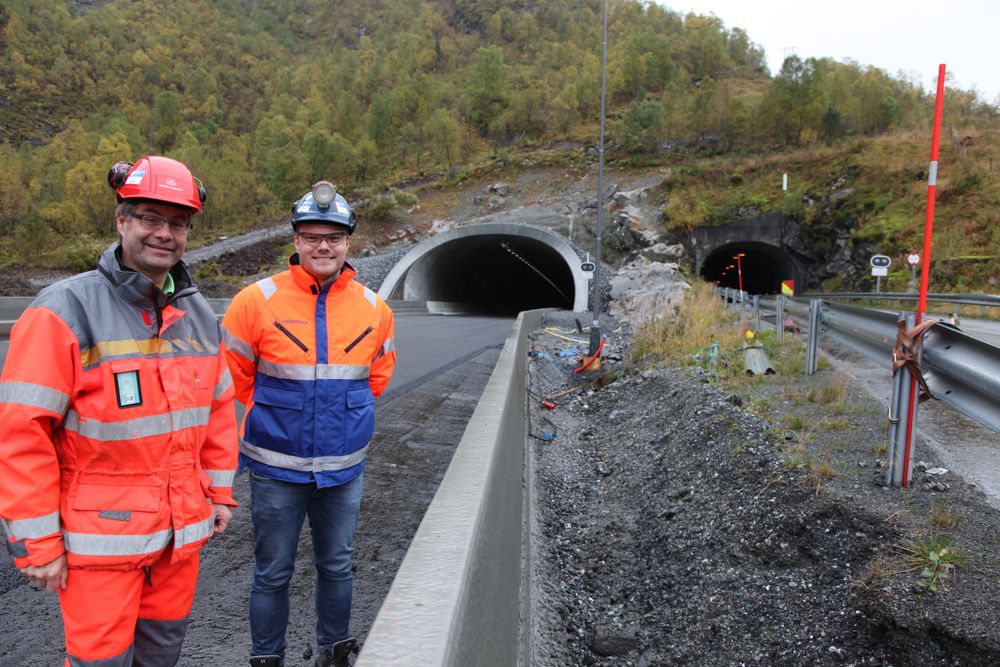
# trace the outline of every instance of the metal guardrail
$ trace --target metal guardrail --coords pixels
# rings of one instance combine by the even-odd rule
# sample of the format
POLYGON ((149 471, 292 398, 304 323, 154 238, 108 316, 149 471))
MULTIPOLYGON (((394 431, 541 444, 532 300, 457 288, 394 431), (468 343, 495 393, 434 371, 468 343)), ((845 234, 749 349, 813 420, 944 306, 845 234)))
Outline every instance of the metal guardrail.
POLYGON ((30 304, 35 297, 0 297, 0 337, 7 338, 15 321, 20 315, 30 304))
MULTIPOLYGON (((954 325, 938 322, 929 329, 923 340, 921 370, 934 397, 995 431, 1000 433, 1000 347, 966 334, 954 325)), ((777 312, 777 299, 782 298, 784 312, 792 314, 801 327, 808 328, 809 302, 820 301, 820 333, 837 341, 886 368, 890 368, 897 335, 899 315, 873 309, 834 303, 813 297, 792 297, 769 296, 760 298, 760 304, 769 306, 772 312, 777 312)), ((1000 297, 974 295, 984 302, 997 300, 984 305, 1000 305, 1000 297)), ((972 300, 958 300, 964 295, 949 295, 955 303, 975 304, 972 300)))
POLYGON ((1000 432, 1000 348, 965 334, 955 326, 940 322, 931 328, 924 338, 922 364, 925 379, 934 397, 939 399, 989 427, 996 432, 1000 432))
MULTIPOLYGON (((819 298, 825 300, 872 300, 895 301, 918 301, 920 294, 907 292, 849 293, 835 293, 816 293, 808 295, 808 298, 819 298)), ((996 295, 967 293, 955 293, 951 294, 939 293, 927 294, 927 301, 991 307, 1000 307, 1000 296, 996 295)))

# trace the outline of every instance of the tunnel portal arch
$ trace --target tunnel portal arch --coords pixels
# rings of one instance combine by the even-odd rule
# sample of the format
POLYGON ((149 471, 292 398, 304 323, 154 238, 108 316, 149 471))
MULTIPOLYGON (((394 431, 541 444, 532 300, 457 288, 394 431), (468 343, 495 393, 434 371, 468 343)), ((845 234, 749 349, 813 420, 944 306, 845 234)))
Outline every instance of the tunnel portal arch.
POLYGON ((722 225, 696 227, 692 235, 692 247, 696 274, 710 282, 716 282, 723 287, 738 288, 741 272, 744 291, 756 294, 772 294, 780 292, 782 281, 793 280, 798 291, 805 288, 815 256, 803 242, 799 225, 779 211, 722 225), (735 257, 741 254, 741 260, 738 266, 735 257))
POLYGON ((541 307, 556 307, 582 312, 587 310, 589 275, 582 270, 580 256, 565 239, 546 229, 514 223, 482 223, 458 227, 420 242, 398 261, 383 281, 379 294, 387 300, 457 303, 482 311, 509 314, 541 307))
POLYGON ((731 242, 715 248, 704 258, 700 274, 707 282, 715 282, 722 287, 739 288, 742 273, 742 289, 751 294, 774 294, 779 292, 783 280, 795 280, 798 271, 791 257, 779 247, 758 241, 731 242), (735 258, 737 254, 743 254, 738 264, 735 258))

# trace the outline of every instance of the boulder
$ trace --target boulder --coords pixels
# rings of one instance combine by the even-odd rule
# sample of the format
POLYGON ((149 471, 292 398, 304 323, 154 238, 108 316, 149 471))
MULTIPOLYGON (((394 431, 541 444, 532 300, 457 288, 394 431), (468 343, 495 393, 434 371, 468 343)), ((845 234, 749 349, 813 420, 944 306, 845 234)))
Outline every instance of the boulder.
POLYGON ((628 322, 637 327, 659 318, 671 315, 680 303, 690 286, 675 263, 653 262, 639 255, 634 261, 619 270, 609 279, 610 295, 609 313, 615 317, 628 322))

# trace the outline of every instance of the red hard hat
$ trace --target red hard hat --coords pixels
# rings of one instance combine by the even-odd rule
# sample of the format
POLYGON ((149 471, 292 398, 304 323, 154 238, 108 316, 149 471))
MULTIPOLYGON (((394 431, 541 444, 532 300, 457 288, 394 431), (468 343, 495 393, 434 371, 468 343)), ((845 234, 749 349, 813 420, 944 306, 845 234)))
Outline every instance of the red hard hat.
POLYGON ((119 162, 112 166, 108 174, 109 185, 115 190, 117 202, 135 198, 162 202, 182 206, 201 212, 206 195, 205 188, 199 180, 195 178, 184 164, 173 159, 160 156, 145 156, 134 164, 119 162))

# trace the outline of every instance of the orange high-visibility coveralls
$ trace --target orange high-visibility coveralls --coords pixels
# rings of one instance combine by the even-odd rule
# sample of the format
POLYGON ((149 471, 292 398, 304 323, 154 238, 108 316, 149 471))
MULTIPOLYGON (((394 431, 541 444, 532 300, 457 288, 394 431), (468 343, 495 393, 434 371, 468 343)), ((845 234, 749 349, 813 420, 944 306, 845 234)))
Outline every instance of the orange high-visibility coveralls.
POLYGON ((176 290, 168 298, 143 275, 122 269, 112 246, 102 255, 98 270, 79 275, 44 289, 15 325, 0 385, 0 520, 7 533, 7 545, 19 567, 45 565, 65 553, 69 570, 67 588, 60 592, 69 665, 174 665, 179 653, 198 571, 198 551, 214 530, 213 504, 235 506, 231 488, 236 470, 237 442, 232 381, 226 364, 218 318, 197 291, 181 262, 171 270, 176 290))

